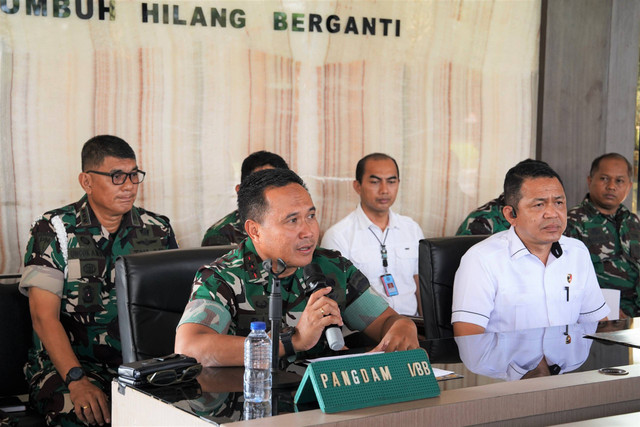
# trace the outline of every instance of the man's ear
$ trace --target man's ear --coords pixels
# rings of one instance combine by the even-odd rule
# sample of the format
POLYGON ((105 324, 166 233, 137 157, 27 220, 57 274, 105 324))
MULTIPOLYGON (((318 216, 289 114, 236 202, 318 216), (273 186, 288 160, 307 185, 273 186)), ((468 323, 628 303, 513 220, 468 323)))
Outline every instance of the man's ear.
POLYGON ((516 215, 514 210, 512 206, 508 205, 507 205, 503 207, 502 211, 503 215, 508 222, 509 222, 511 226, 514 226, 516 222, 516 215))
POLYGON ((78 175, 78 180, 80 184, 83 189, 87 194, 91 194, 92 188, 92 183, 90 174, 82 172, 78 175))
POLYGON ((353 187, 357 194, 360 195, 361 193, 361 184, 358 180, 354 180, 353 183, 353 187))
POLYGON ((588 187, 590 186, 592 181, 592 177, 590 175, 588 176, 587 177, 587 181, 588 187))
POLYGON ((246 220, 244 225, 245 231, 252 241, 257 242, 255 241, 260 242, 261 232, 261 228, 260 224, 253 220, 249 219, 247 220, 246 220))
POLYGON ((238 184, 235 186, 235 190, 237 194, 238 193, 240 186, 240 184, 238 184))

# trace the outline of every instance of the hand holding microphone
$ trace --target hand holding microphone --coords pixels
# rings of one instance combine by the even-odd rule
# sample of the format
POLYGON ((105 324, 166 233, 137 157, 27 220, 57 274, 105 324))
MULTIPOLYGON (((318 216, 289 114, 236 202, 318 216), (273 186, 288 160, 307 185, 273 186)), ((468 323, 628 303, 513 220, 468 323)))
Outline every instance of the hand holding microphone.
POLYGON ((342 333, 341 328, 333 323, 331 318, 327 319, 328 316, 336 317, 336 311, 341 323, 341 319, 339 307, 331 295, 332 290, 326 281, 326 277, 319 266, 316 264, 309 264, 303 268, 304 280, 308 290, 311 294, 308 307, 312 306, 314 311, 319 309, 315 306, 319 306, 321 323, 332 322, 327 324, 325 331, 325 335, 330 348, 336 352, 344 347, 344 339, 342 333))

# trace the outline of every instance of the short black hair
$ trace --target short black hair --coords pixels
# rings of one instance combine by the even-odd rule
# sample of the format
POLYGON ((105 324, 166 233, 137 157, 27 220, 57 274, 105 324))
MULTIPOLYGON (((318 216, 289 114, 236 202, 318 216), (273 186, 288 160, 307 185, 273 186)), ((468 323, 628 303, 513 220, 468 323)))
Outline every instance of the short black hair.
POLYGON ((257 168, 264 166, 269 165, 277 169, 289 169, 289 167, 285 160, 280 155, 262 150, 253 153, 244 159, 241 168, 241 182, 257 168))
POLYGON ((135 153, 129 144, 121 138, 111 135, 98 135, 88 140, 83 146, 81 156, 81 166, 83 171, 98 167, 100 166, 106 157, 113 157, 121 159, 136 159, 135 153))
POLYGON ((544 161, 527 159, 520 162, 509 170, 505 176, 504 185, 504 193, 506 205, 510 206, 515 210, 519 202, 522 197, 521 190, 522 185, 525 179, 532 178, 557 178, 561 185, 564 187, 562 180, 558 174, 544 161))
POLYGON ((308 191, 306 186, 302 179, 294 172, 288 169, 277 169, 266 169, 250 174, 240 185, 237 199, 239 216, 243 225, 249 219, 257 222, 262 223, 265 214, 269 208, 268 203, 265 197, 265 192, 268 188, 277 187, 275 188, 283 187, 292 183, 299 184, 308 191))
POLYGON ((397 178, 400 179, 399 172, 399 168, 397 163, 395 159, 387 154, 381 153, 375 152, 377 153, 372 153, 367 155, 358 161, 356 168, 356 174, 355 179, 361 184, 367 160, 385 160, 389 159, 393 161, 395 165, 397 173, 397 178))
POLYGON ((592 163, 589 176, 592 178, 597 171, 599 167, 600 162, 605 159, 615 159, 622 160, 626 163, 627 167, 628 177, 633 181, 633 168, 631 164, 626 157, 618 153, 613 152, 611 153, 603 154, 595 159, 592 163))

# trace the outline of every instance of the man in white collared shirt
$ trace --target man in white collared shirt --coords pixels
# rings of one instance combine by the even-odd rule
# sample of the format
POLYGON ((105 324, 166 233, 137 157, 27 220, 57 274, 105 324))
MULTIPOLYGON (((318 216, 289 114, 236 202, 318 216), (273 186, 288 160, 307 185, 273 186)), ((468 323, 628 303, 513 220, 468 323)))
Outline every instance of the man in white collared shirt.
POLYGON ((609 313, 598 284, 588 250, 581 241, 561 236, 566 226, 566 208, 564 188, 559 176, 543 161, 524 160, 507 172, 504 185, 506 206, 502 209, 504 216, 511 225, 510 229, 496 234, 472 247, 463 257, 456 275, 453 289, 452 322, 456 336, 487 332, 499 332, 601 320, 609 313))
POLYGON ((338 250, 366 275, 373 289, 385 298, 391 307, 399 313, 406 315, 421 315, 418 281, 418 243, 424 236, 420 226, 411 218, 397 214, 390 209, 396 198, 400 181, 397 163, 392 157, 381 153, 373 153, 366 156, 359 161, 356 168, 356 179, 353 183, 354 189, 359 195, 361 200, 356 209, 340 221, 328 229, 324 235, 321 246, 326 248, 338 250))

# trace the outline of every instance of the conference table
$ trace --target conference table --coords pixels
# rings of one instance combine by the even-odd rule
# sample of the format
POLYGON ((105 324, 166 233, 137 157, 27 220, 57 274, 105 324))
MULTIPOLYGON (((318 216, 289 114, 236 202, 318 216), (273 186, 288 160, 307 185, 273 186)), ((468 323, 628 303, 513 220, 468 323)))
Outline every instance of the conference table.
POLYGON ((243 368, 204 368, 195 382, 165 387, 142 387, 126 386, 115 380, 112 385, 112 425, 263 425, 267 426, 304 425, 384 426, 393 425, 444 425, 448 426, 482 424, 550 425, 640 412, 640 348, 640 319, 621 320, 533 329, 504 333, 488 333, 463 337, 420 341, 427 352, 433 367, 438 369, 440 393, 438 397, 377 406, 330 414, 322 412, 316 403, 295 406, 293 398, 300 380, 301 366, 290 366, 291 372, 280 373, 277 380, 280 384, 273 391, 273 400, 265 405, 274 415, 260 419, 245 420, 242 387, 243 368))

